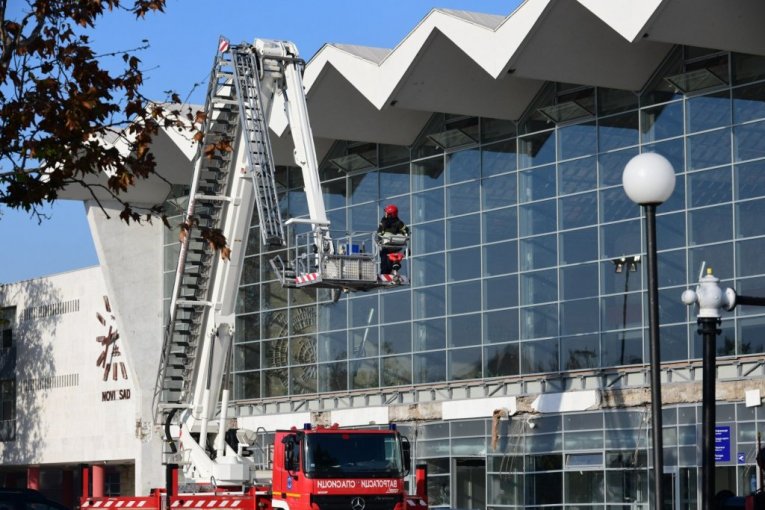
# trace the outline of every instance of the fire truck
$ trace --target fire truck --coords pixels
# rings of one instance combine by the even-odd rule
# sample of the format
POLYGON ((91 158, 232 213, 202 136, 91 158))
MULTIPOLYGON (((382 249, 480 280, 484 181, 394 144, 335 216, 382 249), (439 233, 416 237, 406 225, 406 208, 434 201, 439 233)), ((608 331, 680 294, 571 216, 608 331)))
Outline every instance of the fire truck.
MULTIPOLYGON (((257 445, 258 433, 230 428, 228 372, 235 325, 235 303, 251 224, 257 225, 262 245, 273 254, 269 264, 284 287, 328 289, 336 300, 344 292, 407 285, 407 278, 398 268, 408 245, 408 236, 346 233, 334 234, 326 215, 302 78, 303 62, 292 42, 263 40, 235 45, 222 38, 215 56, 203 111, 195 116, 201 133, 182 231, 178 261, 153 399, 154 425, 164 430, 166 485, 143 497, 93 497, 86 493, 81 500, 81 508, 235 508, 249 510, 402 510, 425 506, 425 468, 417 468, 417 496, 408 494, 404 484, 411 464, 409 442, 391 425, 386 429, 349 430, 308 425, 275 432, 273 445, 257 445), (283 221, 269 128, 288 128, 294 144, 294 162, 301 169, 309 216, 283 221), (208 246, 210 232, 225 236, 229 247, 224 258, 208 246), (384 250, 395 264, 393 274, 378 274, 378 256, 384 250)), ((87 487, 88 469, 83 470, 83 487, 87 487)))

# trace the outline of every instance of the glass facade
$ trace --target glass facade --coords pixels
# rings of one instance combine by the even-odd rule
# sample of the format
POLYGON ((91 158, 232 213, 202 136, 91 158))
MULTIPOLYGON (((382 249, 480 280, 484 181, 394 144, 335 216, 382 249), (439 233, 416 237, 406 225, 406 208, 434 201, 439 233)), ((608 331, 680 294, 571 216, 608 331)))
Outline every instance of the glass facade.
MULTIPOLYGON (((384 206, 394 202, 412 232, 412 253, 403 266, 412 284, 402 288, 348 294, 335 304, 326 290, 283 289, 268 265, 275 252, 264 252, 254 219, 239 294, 233 366, 235 400, 298 399, 334 392, 378 393, 383 389, 524 378, 537 379, 562 372, 641 366, 649 363, 644 265, 633 259, 645 249, 640 208, 628 200, 620 183, 624 165, 637 153, 655 151, 670 159, 678 176, 674 195, 657 209, 662 363, 685 362, 702 358, 694 315, 680 302, 680 293, 697 282, 702 262, 740 294, 765 296, 765 262, 758 256, 765 248, 765 69, 765 58, 677 47, 641 93, 548 82, 518 122, 436 113, 412 147, 337 142, 321 166, 322 189, 333 231, 344 234, 375 231, 384 206), (700 68, 717 79, 698 80, 700 68), (347 161, 366 162, 349 171, 347 161)), ((431 506, 466 508, 648 508, 650 416, 641 408, 542 416, 532 428, 526 419, 503 421, 501 434, 493 434, 491 420, 425 423, 406 427, 419 459, 429 462, 431 506), (467 500, 460 480, 471 480, 472 499, 467 500)), ((663 418, 667 493, 685 508, 696 504, 700 408, 694 405, 667 407, 663 418)), ((727 476, 731 490, 749 488, 755 432, 765 419, 760 410, 732 404, 718 406, 718 425, 731 425, 732 451, 745 452, 747 465, 718 463, 718 481, 727 476)), ((765 352, 765 313, 759 308, 740 308, 724 318, 716 352, 723 363, 765 352)), ((299 170, 282 168, 278 177, 284 218, 308 215, 299 170)))

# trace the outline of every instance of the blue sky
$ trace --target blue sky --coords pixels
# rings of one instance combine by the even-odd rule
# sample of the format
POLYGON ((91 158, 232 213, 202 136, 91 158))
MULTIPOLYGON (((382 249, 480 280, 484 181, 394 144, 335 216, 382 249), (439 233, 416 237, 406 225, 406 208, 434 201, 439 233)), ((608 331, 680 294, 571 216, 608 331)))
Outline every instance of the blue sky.
MULTIPOLYGON (((168 0, 166 12, 136 23, 130 15, 118 13, 108 15, 100 21, 92 37, 95 48, 100 52, 121 50, 140 46, 143 39, 148 39, 152 47, 139 55, 145 70, 145 94, 162 101, 167 90, 177 91, 183 99, 190 94, 190 102, 202 102, 207 79, 219 36, 224 35, 233 42, 250 41, 256 37, 292 40, 296 44, 304 59, 308 60, 327 42, 391 48, 403 39, 430 10, 437 7, 507 15, 520 4, 519 0, 288 0, 168 0)), ((48 209, 50 219, 39 224, 23 212, 1 210, 0 223, 0 283, 8 283, 94 265, 98 262, 85 217, 83 203, 60 201, 48 209)))

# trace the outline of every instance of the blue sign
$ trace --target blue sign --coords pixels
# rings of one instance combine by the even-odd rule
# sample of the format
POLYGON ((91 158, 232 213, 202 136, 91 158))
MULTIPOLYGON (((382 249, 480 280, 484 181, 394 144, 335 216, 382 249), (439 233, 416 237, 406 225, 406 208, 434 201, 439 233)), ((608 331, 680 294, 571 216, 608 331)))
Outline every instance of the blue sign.
POLYGON ((737 457, 739 465, 740 464, 745 464, 746 459, 746 455, 745 452, 738 452, 737 457))
POLYGON ((290 490, 292 489, 293 485, 293 478, 290 476, 288 476, 287 479, 287 489, 290 490))
POLYGON ((715 462, 729 462, 731 457, 731 447, 730 426, 717 426, 715 429, 715 449, 714 456, 715 462))

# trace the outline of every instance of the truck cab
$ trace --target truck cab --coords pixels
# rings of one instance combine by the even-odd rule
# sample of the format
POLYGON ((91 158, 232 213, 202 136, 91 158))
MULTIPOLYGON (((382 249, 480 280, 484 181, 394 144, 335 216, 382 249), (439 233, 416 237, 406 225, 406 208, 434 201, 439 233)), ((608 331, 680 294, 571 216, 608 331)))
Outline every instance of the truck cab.
POLYGON ((335 426, 328 428, 306 426, 303 430, 278 431, 275 438, 272 481, 273 507, 288 510, 405 510, 407 496, 404 479, 408 472, 410 454, 408 441, 395 430, 343 430, 335 426))

